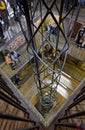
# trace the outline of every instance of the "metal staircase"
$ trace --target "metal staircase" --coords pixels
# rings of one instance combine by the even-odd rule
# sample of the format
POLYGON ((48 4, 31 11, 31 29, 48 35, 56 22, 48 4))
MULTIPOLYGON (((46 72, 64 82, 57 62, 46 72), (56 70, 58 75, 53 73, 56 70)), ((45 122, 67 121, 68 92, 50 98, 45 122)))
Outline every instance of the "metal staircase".
MULTIPOLYGON (((68 101, 67 105, 64 107, 63 105, 63 114, 61 111, 61 116, 60 114, 59 118, 56 118, 55 121, 50 124, 50 128, 43 128, 40 122, 35 121, 33 115, 31 118, 30 115, 31 114, 30 112, 23 104, 21 99, 19 99, 19 92, 17 97, 12 90, 8 85, 9 80, 8 82, 7 78, 5 81, 4 75, 0 75, 0 129, 3 130, 40 130, 38 129, 42 130, 46 129, 47 130, 72 130, 76 129, 81 130, 85 130, 85 78, 78 87, 74 91, 71 95, 70 98, 67 99, 68 101)), ((11 88, 13 88, 13 87, 10 81, 11 88)))
POLYGON ((19 100, 17 96, 15 96, 15 95, 8 85, 6 81, 4 80, 2 75, 0 75, 0 129, 3 130, 39 130, 39 126, 37 124, 36 126, 36 121, 34 121, 34 120, 30 118, 30 115, 28 111, 22 104, 20 100, 19 100))
MULTIPOLYGON (((25 39, 28 44, 27 47, 27 53, 31 54, 29 48, 31 48, 33 52, 31 56, 33 56, 35 61, 35 70, 34 74, 37 80, 36 81, 37 87, 42 97, 42 102, 43 100, 47 99, 43 97, 47 95, 41 94, 45 91, 43 91, 42 78, 41 68, 39 71, 39 66, 37 66, 41 63, 44 67, 45 68, 43 72, 43 73, 48 71, 49 77, 51 77, 52 83, 51 83, 52 85, 55 81, 57 85, 61 85, 65 90, 67 85, 67 89, 72 92, 73 92, 71 97, 71 98, 66 99, 68 100, 68 104, 63 106, 63 114, 61 111, 61 114, 58 119, 57 116, 55 120, 56 121, 52 122, 51 123, 49 127, 43 127, 41 124, 42 122, 39 123, 39 120, 36 121, 34 117, 35 115, 29 111, 29 105, 27 108, 24 104, 23 106, 23 101, 25 102, 26 101, 25 96, 23 99, 23 96, 13 83, 11 82, 9 78, 4 79, 4 74, 0 74, 0 129, 3 130, 45 130, 71 130, 76 129, 85 130, 85 123, 84 125, 85 117, 85 103, 84 105, 85 99, 85 80, 84 78, 83 84, 80 85, 78 92, 76 90, 70 89, 69 88, 68 84, 66 84, 62 83, 62 75, 61 74, 64 67, 64 63, 62 65, 62 60, 60 58, 62 55, 65 56, 64 54, 67 52, 69 44, 68 43, 67 35, 64 34, 64 31, 67 31, 62 29, 62 27, 61 23, 64 24, 64 20, 74 8, 74 6, 69 8, 70 10, 67 9, 66 15, 63 17, 62 9, 64 5, 64 1, 62 0, 60 2, 60 9, 58 4, 57 6, 57 0, 53 0, 50 6, 48 6, 48 2, 44 0, 37 0, 37 2, 34 1, 35 5, 35 6, 34 10, 33 8, 29 10, 27 0, 25 0, 24 3, 23 3, 26 15, 25 17, 27 22, 28 33, 28 37, 26 37, 24 32, 25 39), (55 60, 49 65, 50 64, 46 62, 38 55, 38 51, 44 46, 44 42, 48 42, 48 43, 53 45, 53 42, 48 40, 48 37, 45 37, 42 27, 44 23, 45 19, 50 15, 51 15, 54 21, 60 29, 60 33, 58 35, 61 33, 65 39, 65 45, 63 42, 63 47, 60 52, 58 56, 56 52, 56 55, 55 60), (38 27, 34 25, 35 23, 33 17, 33 16, 37 15, 37 11, 41 16, 41 22, 38 27), (59 15, 59 20, 58 22, 53 13, 53 8, 56 8, 57 12, 59 15), (37 32, 41 34, 38 36, 42 36, 42 37, 38 43, 38 44, 42 44, 37 47, 37 36, 37 32), (59 70, 57 74, 58 74, 57 78, 55 78, 56 70, 58 69, 59 70), (43 7, 41 7, 41 4, 43 4, 45 11, 46 14, 43 13, 43 7), (58 62, 59 66, 57 68, 55 62, 58 62), (41 10, 39 13, 39 5, 41 10), (52 70, 52 71, 51 75, 49 72, 52 70), (38 12, 37 9, 37 4, 38 6, 38 12), (14 88, 15 92, 13 90, 14 88), (74 93, 75 90, 76 93, 74 93), (32 115, 32 116, 29 115, 33 114, 32 115), (80 89, 81 86, 81 91, 80 89)), ((56 50, 59 49, 58 44, 60 44, 59 38, 57 38, 56 41, 56 47, 55 45, 56 50)), ((17 73, 20 69, 22 69, 27 62, 24 62, 26 63, 20 67, 22 68, 17 69, 17 72, 14 72, 12 76, 17 73)), ((53 91, 53 87, 51 85, 50 94, 51 95, 53 91)), ((72 71, 72 75, 76 76, 78 80, 78 77, 75 72, 73 73, 72 71)), ((48 107, 49 106, 51 102, 50 101, 49 95, 48 94, 49 102, 48 107)), ((28 55, 25 55, 28 61, 28 55)), ((64 56, 64 62, 65 63, 66 56, 65 58, 64 56)), ((81 80, 83 76, 80 77, 80 74, 79 77, 81 78, 79 81, 81 80)), ((29 100, 26 104, 27 105, 29 104, 29 100)), ((47 94, 48 87, 45 94, 47 94)), ((50 96, 51 98, 54 95, 50 96)), ((44 104, 45 107, 47 104, 44 104)), ((44 103, 48 103, 48 102, 44 102, 44 103)), ((65 80, 63 80, 63 81, 67 81, 65 80)), ((57 113, 57 111, 54 112, 57 113)), ((30 0, 29 3, 31 2, 30 0)), ((23 28, 22 31, 23 33, 23 28)), ((25 50, 26 52, 26 47, 25 50)), ((43 82, 44 84, 44 79, 43 82)), ((28 93, 27 94, 29 97, 28 93)))
POLYGON ((57 123, 55 125, 55 130, 69 130, 67 129, 72 130, 76 129, 79 130, 85 130, 85 84, 80 91, 78 93, 73 99, 72 101, 66 109, 64 115, 60 118, 59 118, 57 123))

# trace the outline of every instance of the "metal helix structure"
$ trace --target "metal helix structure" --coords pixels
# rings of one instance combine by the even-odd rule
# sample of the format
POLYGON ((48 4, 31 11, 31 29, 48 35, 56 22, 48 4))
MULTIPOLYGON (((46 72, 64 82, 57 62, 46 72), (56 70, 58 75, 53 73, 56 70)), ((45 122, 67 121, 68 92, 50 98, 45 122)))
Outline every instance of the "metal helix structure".
POLYGON ((74 30, 75 23, 77 20, 79 13, 81 3, 78 4, 77 0, 67 2, 69 1, 65 0, 52 0, 54 1, 47 0, 43 0, 29 1, 25 0, 23 3, 24 10, 27 23, 28 32, 27 43, 27 50, 29 54, 33 56, 34 60, 34 67, 33 69, 34 73, 35 81, 39 95, 40 95, 40 101, 41 105, 45 108, 49 108, 52 107, 55 100, 55 93, 57 90, 59 83, 61 79, 62 72, 66 61, 66 59, 70 44, 70 39, 72 34, 74 30), (44 59, 43 56, 44 47, 48 44, 54 49, 54 56, 46 56, 44 59), (52 23, 54 23, 56 26, 47 34, 46 30, 45 29, 46 25, 50 23, 52 27, 52 23), (53 33, 55 30, 56 28, 57 30, 57 34, 53 40, 53 33))

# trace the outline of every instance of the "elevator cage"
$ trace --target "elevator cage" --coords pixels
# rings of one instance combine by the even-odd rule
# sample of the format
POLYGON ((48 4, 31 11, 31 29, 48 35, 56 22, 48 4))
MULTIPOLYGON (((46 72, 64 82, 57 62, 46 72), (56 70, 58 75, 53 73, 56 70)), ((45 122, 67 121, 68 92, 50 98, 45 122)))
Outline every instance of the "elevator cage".
POLYGON ((70 42, 72 34, 75 28, 74 27, 78 17, 80 9, 81 2, 79 3, 75 0, 32 0, 26 1, 28 0, 22 0, 22 6, 26 20, 27 26, 27 36, 25 32, 24 35, 27 42, 27 50, 28 54, 32 56, 34 61, 34 67, 33 69, 35 81, 40 99, 39 101, 43 107, 48 108, 52 106, 55 100, 55 92, 57 92, 57 87, 58 89, 61 78, 63 70, 65 64, 68 51, 70 46, 70 42))

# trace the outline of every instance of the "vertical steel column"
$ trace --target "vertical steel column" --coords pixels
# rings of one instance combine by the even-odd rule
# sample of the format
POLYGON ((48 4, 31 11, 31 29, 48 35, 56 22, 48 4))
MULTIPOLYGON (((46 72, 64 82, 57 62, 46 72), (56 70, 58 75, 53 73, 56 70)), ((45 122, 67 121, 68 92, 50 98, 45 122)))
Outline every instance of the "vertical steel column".
MULTIPOLYGON (((32 30, 30 17, 28 5, 28 1, 26 0, 24 0, 23 3, 24 10, 27 23, 28 35, 28 46, 31 45, 31 46, 35 51, 35 47, 34 42, 32 36, 32 30), (29 42, 32 37, 31 43, 29 42)), ((41 84, 40 80, 39 67, 38 61, 36 55, 34 54, 35 67, 36 67, 37 78, 40 90, 41 90, 41 84)), ((40 92, 42 96, 42 91, 40 91, 40 92)))
MULTIPOLYGON (((60 8, 59 13, 60 11, 59 20, 59 27, 61 24, 62 16, 63 10, 64 0, 61 0, 60 3, 60 8)), ((58 35, 56 41, 56 52, 57 52, 59 40, 59 36, 60 30, 58 28, 58 35)), ((55 73, 53 71, 52 80, 52 84, 54 81, 54 75, 55 73)), ((55 67, 56 63, 54 63, 53 68, 54 71, 55 69, 55 67)), ((52 92, 52 86, 51 88, 51 94, 52 92)), ((60 74, 59 76, 59 81, 60 79, 60 74)))

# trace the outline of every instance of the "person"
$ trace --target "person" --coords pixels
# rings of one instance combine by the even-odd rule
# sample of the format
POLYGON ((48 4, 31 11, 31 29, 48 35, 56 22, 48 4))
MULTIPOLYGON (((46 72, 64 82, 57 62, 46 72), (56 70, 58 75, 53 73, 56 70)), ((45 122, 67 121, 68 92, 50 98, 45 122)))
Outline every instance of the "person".
POLYGON ((16 0, 7 0, 8 3, 9 1, 10 6, 13 10, 14 14, 14 18, 16 22, 18 20, 17 15, 17 5, 16 0))
POLYGON ((54 42, 58 35, 59 31, 59 30, 58 26, 54 23, 53 23, 52 27, 51 31, 52 29, 51 33, 52 31, 52 36, 53 42, 54 42))
POLYGON ((51 57, 49 58, 54 58, 55 56, 55 50, 50 44, 46 44, 43 49, 43 56, 41 57, 46 58, 44 59, 51 57))
POLYGON ((16 73, 12 79, 12 81, 15 85, 19 86, 17 85, 20 85, 20 80, 21 82, 19 75, 17 74, 16 73))
POLYGON ((46 38, 50 40, 51 31, 52 27, 51 24, 48 24, 48 26, 47 24, 45 28, 46 32, 46 38))
POLYGON ((21 55, 15 51, 12 51, 10 54, 12 60, 17 64, 21 62, 19 56, 21 55))
POLYGON ((16 69, 14 68, 15 64, 14 63, 10 57, 10 54, 6 52, 5 55, 5 61, 7 65, 9 65, 12 70, 16 69))
POLYGON ((2 24, 2 17, 0 15, 0 40, 4 40, 4 34, 2 24))
POLYGON ((56 27, 52 27, 53 32, 51 33, 56 36, 58 35, 58 30, 59 32, 57 25, 56 27))
POLYGON ((83 27, 81 28, 80 29, 78 32, 76 41, 77 45, 77 47, 81 46, 82 42, 82 38, 84 33, 84 28, 83 27))
POLYGON ((49 32, 51 31, 51 24, 47 25, 46 26, 46 31, 49 32))
POLYGON ((7 49, 5 49, 4 52, 5 54, 8 53, 10 54, 10 51, 7 49))
POLYGON ((2 17, 2 19, 4 22, 4 28, 7 30, 9 26, 9 23, 8 14, 9 16, 6 4, 4 0, 0 0, 0 13, 2 17))
POLYGON ((81 42, 81 46, 79 47, 84 48, 85 48, 85 32, 84 32, 81 42))

